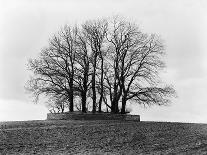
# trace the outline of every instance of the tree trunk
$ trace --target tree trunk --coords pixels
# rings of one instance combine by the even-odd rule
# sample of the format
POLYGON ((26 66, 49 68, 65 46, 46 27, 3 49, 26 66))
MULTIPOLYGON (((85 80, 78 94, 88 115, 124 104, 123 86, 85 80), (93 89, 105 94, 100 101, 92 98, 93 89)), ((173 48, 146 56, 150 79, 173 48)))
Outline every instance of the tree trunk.
POLYGON ((93 76, 92 79, 92 87, 93 97, 93 101, 92 112, 95 113, 96 111, 96 95, 95 82, 95 70, 94 68, 94 72, 92 76, 93 76))
POLYGON ((102 105, 103 97, 103 71, 104 73, 103 66, 103 57, 101 57, 101 90, 100 94, 99 107, 99 112, 103 111, 102 110, 102 106, 101 108, 102 105))
MULTIPOLYGON (((71 94, 69 101, 70 99, 70 102, 69 111, 72 112, 74 111, 73 98, 73 93, 70 93, 70 96, 71 94)), ((72 90, 72 92, 73 92, 73 91, 72 90)))
POLYGON ((63 104, 59 106, 61 107, 61 113, 65 112, 64 111, 64 107, 65 109, 64 104, 63 104))
POLYGON ((82 92, 81 97, 82 95, 82 112, 85 113, 86 113, 86 92, 82 92))
POLYGON ((115 113, 119 113, 118 100, 116 100, 115 103, 115 113))
POLYGON ((111 113, 115 113, 115 106, 114 99, 111 103, 111 113))
POLYGON ((73 78, 70 78, 70 88, 69 101, 70 102, 69 111, 72 112, 74 111, 74 107, 73 98, 73 78))
POLYGON ((83 85, 84 91, 81 92, 82 100, 82 112, 85 113, 87 112, 86 103, 87 96, 88 86, 87 87, 88 79, 88 68, 89 70, 88 65, 89 67, 88 63, 85 68, 84 73, 83 85))
POLYGON ((124 114, 126 113, 126 96, 124 95, 122 99, 122 104, 121 113, 124 114))
POLYGON ((111 112, 114 113, 119 113, 118 102, 118 101, 115 97, 114 99, 111 106, 111 112))
MULTIPOLYGON (((111 103, 111 112, 114 113, 116 112, 116 102, 117 98, 116 100, 117 96, 117 88, 116 79, 114 81, 114 88, 113 97, 111 103)), ((113 77, 115 78, 117 77, 113 77)))

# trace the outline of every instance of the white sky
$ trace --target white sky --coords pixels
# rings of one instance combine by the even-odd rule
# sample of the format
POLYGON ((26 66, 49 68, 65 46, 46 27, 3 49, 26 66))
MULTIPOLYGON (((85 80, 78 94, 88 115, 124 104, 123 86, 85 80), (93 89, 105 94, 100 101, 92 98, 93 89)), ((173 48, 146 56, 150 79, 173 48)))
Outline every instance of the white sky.
POLYGON ((17 120, 46 119, 47 110, 43 104, 34 105, 27 94, 25 94, 24 86, 30 73, 26 70, 27 59, 37 56, 41 49, 46 46, 51 35, 56 32, 65 24, 71 24, 80 23, 88 19, 92 19, 100 17, 107 17, 119 14, 139 24, 141 29, 145 32, 159 34, 165 42, 167 54, 165 58, 167 67, 162 74, 164 81, 174 85, 179 97, 168 107, 158 107, 144 108, 140 106, 133 107, 133 113, 140 114, 142 120, 157 121, 203 122, 207 124, 207 45, 207 0, 124 0, 60 0, 62 1, 54 0, 0 0, 0 121, 17 120))

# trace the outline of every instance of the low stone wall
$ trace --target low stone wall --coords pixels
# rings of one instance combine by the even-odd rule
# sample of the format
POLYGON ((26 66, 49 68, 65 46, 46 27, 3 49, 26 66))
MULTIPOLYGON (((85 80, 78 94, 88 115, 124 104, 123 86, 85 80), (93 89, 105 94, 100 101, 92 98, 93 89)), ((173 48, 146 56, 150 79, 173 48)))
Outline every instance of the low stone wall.
POLYGON ((47 120, 129 120, 140 121, 140 115, 135 115, 123 114, 119 114, 103 113, 94 113, 96 114, 88 113, 48 113, 47 116, 47 120))

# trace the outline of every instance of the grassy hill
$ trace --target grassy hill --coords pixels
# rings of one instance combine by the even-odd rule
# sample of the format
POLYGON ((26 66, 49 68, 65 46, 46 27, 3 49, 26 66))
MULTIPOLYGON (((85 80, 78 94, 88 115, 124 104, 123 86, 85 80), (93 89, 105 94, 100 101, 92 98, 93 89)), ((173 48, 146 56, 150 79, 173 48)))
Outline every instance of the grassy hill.
POLYGON ((146 122, 124 121, 63 121, 32 121, 10 122, 0 122, 0 154, 14 154, 18 153, 23 154, 94 154, 172 154, 170 153, 179 154, 207 154, 207 124, 178 123, 162 122, 146 122))

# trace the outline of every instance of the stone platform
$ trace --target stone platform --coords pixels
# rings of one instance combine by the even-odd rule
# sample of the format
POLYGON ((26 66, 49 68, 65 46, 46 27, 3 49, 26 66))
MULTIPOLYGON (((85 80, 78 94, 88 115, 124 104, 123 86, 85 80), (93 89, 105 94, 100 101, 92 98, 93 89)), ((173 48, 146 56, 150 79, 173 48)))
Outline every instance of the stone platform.
POLYGON ((102 113, 94 113, 96 114, 90 113, 73 112, 72 113, 66 112, 68 113, 48 113, 47 116, 47 120, 127 120, 140 121, 140 115, 121 114, 102 113))

